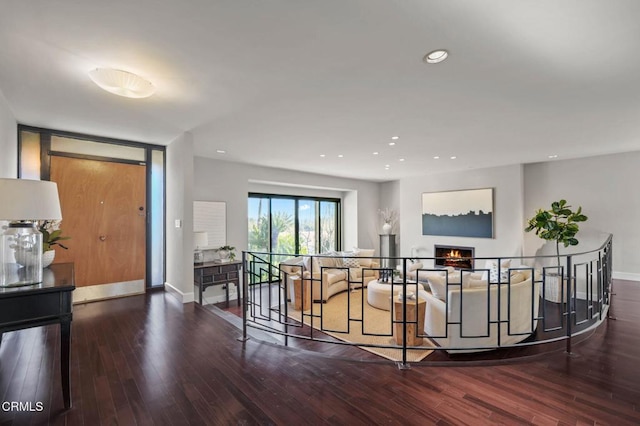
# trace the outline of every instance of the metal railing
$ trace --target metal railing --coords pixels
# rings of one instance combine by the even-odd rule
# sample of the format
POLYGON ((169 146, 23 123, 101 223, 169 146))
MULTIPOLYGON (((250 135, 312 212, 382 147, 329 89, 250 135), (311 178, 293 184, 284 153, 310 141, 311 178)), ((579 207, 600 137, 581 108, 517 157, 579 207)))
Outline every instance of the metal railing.
POLYGON ((397 350, 397 363, 403 368, 409 368, 409 352, 426 348, 411 346, 412 341, 426 341, 430 350, 463 353, 546 344, 565 340, 566 352, 571 353, 573 338, 596 327, 607 318, 611 302, 612 276, 612 235, 605 242, 596 250, 559 256, 499 257, 478 257, 471 259, 472 269, 458 270, 435 267, 436 258, 378 257, 360 257, 352 253, 303 256, 256 252, 243 252, 243 339, 248 339, 248 327, 278 336, 286 346, 292 338, 329 344, 397 350), (389 292, 389 313, 384 321, 389 325, 383 332, 368 332, 365 314, 371 317, 373 298, 381 290, 384 302, 385 291, 389 292), (328 313, 328 306, 339 293, 346 293, 346 304, 343 311, 328 313), (383 342, 357 341, 347 337, 355 328, 365 337, 384 337, 383 342), (344 315, 340 327, 330 325, 337 315, 344 315), (443 288, 435 288, 438 281, 443 288))

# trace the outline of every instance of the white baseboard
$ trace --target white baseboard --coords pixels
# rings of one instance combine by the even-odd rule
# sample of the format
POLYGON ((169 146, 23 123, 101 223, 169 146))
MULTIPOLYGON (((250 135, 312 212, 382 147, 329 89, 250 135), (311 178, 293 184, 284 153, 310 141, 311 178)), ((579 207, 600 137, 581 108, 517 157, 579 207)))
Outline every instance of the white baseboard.
POLYGON ((640 274, 634 273, 617 272, 613 272, 612 277, 613 275, 613 279, 627 280, 634 281, 640 281, 640 274))
POLYGON ((72 299, 74 304, 120 297, 145 293, 145 287, 144 280, 135 280, 133 281, 123 282, 88 286, 76 287, 72 294, 72 299))
POLYGON ((182 303, 189 303, 194 301, 194 292, 185 293, 180 290, 168 282, 164 282, 165 291, 166 291, 178 299, 182 303))
MULTIPOLYGON (((177 288, 168 282, 164 282, 165 291, 166 291, 178 299, 182 303, 196 302, 199 296, 199 289, 194 284, 192 292, 186 293, 177 288)), ((222 302, 226 302, 225 292, 221 286, 214 286, 206 289, 203 295, 203 304, 209 304, 222 302)), ((229 283, 230 287, 229 292, 229 300, 237 300, 237 288, 233 283, 229 283)))

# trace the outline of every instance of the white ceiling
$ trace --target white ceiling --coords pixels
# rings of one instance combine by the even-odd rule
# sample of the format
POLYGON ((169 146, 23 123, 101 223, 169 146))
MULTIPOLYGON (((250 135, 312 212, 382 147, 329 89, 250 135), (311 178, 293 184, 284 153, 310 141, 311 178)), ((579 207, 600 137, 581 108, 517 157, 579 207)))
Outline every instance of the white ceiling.
POLYGON ((380 181, 433 172, 544 161, 552 154, 561 159, 640 149, 640 0, 447 0, 83 0, 2 0, 0 7, 0 87, 19 123, 166 145, 187 130, 193 133, 196 155, 283 168, 380 181), (158 86, 155 96, 141 100, 121 98, 102 91, 90 81, 87 72, 97 67, 113 67, 140 74, 158 86), (451 57, 443 63, 429 66, 421 61, 425 53, 438 48, 448 49, 451 57), (399 136, 396 147, 389 146, 391 136, 399 136))

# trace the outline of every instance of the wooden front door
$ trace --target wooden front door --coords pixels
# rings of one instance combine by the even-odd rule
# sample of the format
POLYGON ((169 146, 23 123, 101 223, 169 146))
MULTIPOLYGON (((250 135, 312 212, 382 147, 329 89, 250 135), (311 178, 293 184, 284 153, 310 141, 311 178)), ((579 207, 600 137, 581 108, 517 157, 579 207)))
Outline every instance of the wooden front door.
POLYGON ((72 238, 64 242, 68 250, 56 247, 55 263, 68 262, 75 262, 76 287, 144 280, 146 271, 145 234, 146 225, 145 184, 146 177, 144 165, 130 164, 51 156, 50 178, 58 184, 63 219, 61 227, 63 234, 72 238))

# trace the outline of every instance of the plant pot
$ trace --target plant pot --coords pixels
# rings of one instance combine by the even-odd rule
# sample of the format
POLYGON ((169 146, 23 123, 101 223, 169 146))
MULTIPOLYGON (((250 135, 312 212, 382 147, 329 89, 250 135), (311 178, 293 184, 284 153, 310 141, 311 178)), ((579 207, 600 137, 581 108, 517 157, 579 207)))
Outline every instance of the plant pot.
POLYGON ((51 265, 54 260, 55 256, 55 250, 47 250, 49 251, 45 251, 42 255, 42 267, 45 268, 51 265))
POLYGON ((546 274, 544 284, 545 300, 555 303, 566 303, 567 299, 567 280, 559 275, 557 274, 546 274))

